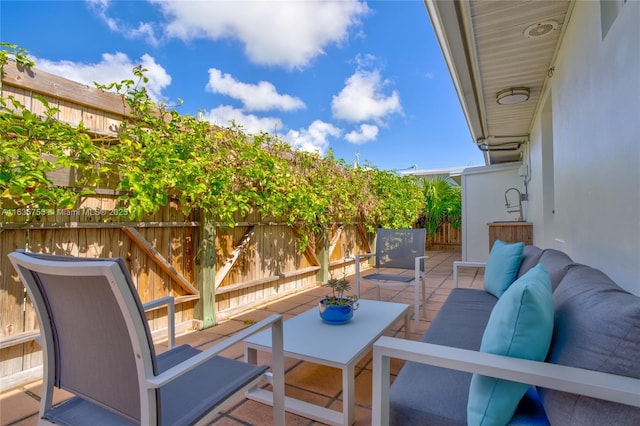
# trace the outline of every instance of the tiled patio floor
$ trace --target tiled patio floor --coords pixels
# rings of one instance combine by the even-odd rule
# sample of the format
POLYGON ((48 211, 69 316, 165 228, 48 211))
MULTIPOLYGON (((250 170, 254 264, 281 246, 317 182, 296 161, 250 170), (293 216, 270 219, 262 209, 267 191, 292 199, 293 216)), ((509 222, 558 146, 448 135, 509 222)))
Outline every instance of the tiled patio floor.
MULTIPOLYGON (((177 344, 187 343, 201 349, 209 347, 215 342, 231 335, 253 322, 258 321, 275 312, 283 314, 285 320, 306 310, 316 308, 318 300, 328 292, 326 288, 318 287, 270 304, 229 320, 207 330, 189 333, 178 337, 177 344)), ((286 394, 316 404, 338 410, 342 408, 341 372, 337 369, 290 359, 285 359, 286 378, 286 394)), ((410 338, 417 340, 425 331, 452 288, 452 262, 460 259, 460 252, 428 252, 427 273, 427 317, 421 318, 418 333, 411 331, 410 338)), ((0 394, 0 425, 36 426, 41 382, 37 382, 0 394)), ((259 403, 241 398, 224 409, 212 424, 224 426, 268 425, 272 423, 272 408, 259 403)), ((355 425, 371 425, 372 362, 370 353, 358 365, 355 372, 356 394, 355 425)), ((388 287, 381 290, 381 300, 413 304, 413 289, 405 287, 388 287)), ((459 275, 460 287, 482 287, 482 270, 466 268, 459 275)), ((322 424, 294 414, 286 413, 286 425, 319 425, 322 424)), ((243 345, 236 345, 226 352, 225 356, 241 359, 243 355, 243 345)), ((398 322, 387 334, 402 337, 404 332, 402 322, 398 322)), ((375 299, 375 289, 371 286, 363 287, 362 297, 375 299)), ((392 363, 392 374, 397 374, 403 363, 392 363)), ((63 390, 56 395, 56 402, 64 400, 67 396, 63 390)))

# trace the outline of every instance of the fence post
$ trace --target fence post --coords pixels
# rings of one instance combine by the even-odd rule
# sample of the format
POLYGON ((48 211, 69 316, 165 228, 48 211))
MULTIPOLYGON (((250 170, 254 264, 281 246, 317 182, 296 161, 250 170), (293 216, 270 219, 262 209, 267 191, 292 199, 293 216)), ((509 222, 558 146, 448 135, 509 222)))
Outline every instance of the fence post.
POLYGON ((330 274, 329 275, 330 265, 329 240, 329 230, 325 227, 322 231, 321 244, 318 245, 318 250, 317 257, 319 261, 320 265, 320 270, 317 272, 316 279, 318 282, 325 283, 328 281, 330 274))
POLYGON ((202 321, 203 328, 209 328, 216 324, 215 304, 216 242, 216 231, 215 222, 210 214, 206 213, 202 215, 201 224, 199 230, 199 243, 197 255, 197 259, 199 259, 197 272, 197 287, 200 293, 200 297, 195 306, 194 313, 194 318, 202 321))

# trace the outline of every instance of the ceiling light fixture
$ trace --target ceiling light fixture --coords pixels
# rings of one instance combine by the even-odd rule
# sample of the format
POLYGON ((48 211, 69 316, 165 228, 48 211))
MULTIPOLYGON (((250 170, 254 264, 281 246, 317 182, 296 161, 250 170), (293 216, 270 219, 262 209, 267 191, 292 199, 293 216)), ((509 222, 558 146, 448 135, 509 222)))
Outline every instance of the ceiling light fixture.
POLYGON ((517 104, 528 100, 530 96, 529 88, 525 87, 514 87, 499 91, 496 96, 496 100, 498 104, 504 105, 508 105, 517 104))
POLYGON ((558 22, 554 20, 549 20, 537 23, 528 26, 523 33, 525 37, 530 39, 535 38, 543 37, 553 33, 557 30, 558 26, 558 22))

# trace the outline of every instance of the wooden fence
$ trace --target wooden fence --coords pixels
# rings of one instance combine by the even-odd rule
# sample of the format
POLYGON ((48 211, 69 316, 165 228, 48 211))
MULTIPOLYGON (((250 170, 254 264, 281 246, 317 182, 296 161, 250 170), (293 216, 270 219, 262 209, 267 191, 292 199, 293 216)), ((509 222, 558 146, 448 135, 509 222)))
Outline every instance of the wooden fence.
MULTIPOLYGON (((264 304, 287 295, 317 286, 331 275, 352 275, 355 271, 354 255, 370 252, 369 237, 359 225, 335 225, 320 235, 315 234, 309 235, 309 245, 303 252, 297 241, 299 230, 284 224, 255 222, 239 223, 232 229, 219 228, 216 237, 215 300, 216 319, 221 320, 238 313, 264 304)), ((367 267, 367 263, 363 263, 363 268, 367 267)))
POLYGON ((446 222, 440 226, 437 232, 432 236, 427 236, 426 250, 456 250, 461 248, 462 239, 460 227, 454 228, 450 223, 446 222))
MULTIPOLYGON (((296 240, 297 230, 279 223, 240 222, 233 228, 214 226, 213 245, 204 244, 201 217, 184 217, 174 203, 142 222, 129 222, 114 196, 88 197, 77 210, 54 210, 40 216, 2 201, 0 225, 0 305, 1 312, 0 345, 0 388, 6 389, 37 378, 41 375, 42 354, 34 339, 39 334, 36 316, 23 287, 7 258, 8 253, 20 248, 35 252, 91 257, 122 257, 126 262, 141 299, 145 302, 169 295, 175 297, 177 330, 198 329, 260 305, 319 285, 328 274, 352 274, 354 268, 353 255, 370 251, 368 238, 360 226, 334 226, 323 235, 311 235, 309 249, 301 251, 296 240), (208 257, 215 259, 209 274, 204 260, 208 257)), ((166 334, 167 319, 165 311, 157 310, 147 315, 154 334, 166 334)))

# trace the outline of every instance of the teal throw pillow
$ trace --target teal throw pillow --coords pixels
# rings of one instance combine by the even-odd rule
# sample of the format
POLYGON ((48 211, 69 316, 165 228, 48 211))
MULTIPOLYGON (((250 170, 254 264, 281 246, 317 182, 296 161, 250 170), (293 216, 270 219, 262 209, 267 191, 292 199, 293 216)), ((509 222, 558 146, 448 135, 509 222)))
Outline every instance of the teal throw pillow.
MULTIPOLYGON (((550 347, 554 321, 554 306, 549 275, 542 264, 538 264, 515 282, 506 290, 493 309, 483 335, 480 351, 484 352, 538 361, 544 360, 550 347)), ((525 384, 474 374, 471 380, 467 410, 467 425, 506 425, 513 415, 520 400, 530 386, 525 384)))
POLYGON ((524 243, 506 243, 500 240, 496 240, 492 248, 486 265, 484 277, 484 289, 499 299, 505 291, 515 280, 521 263, 523 258, 524 243))

